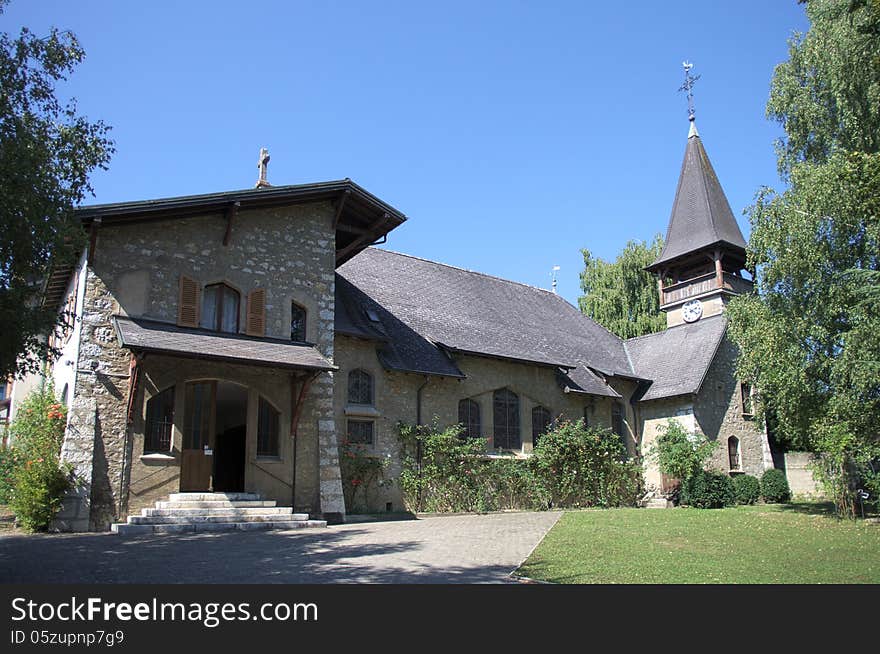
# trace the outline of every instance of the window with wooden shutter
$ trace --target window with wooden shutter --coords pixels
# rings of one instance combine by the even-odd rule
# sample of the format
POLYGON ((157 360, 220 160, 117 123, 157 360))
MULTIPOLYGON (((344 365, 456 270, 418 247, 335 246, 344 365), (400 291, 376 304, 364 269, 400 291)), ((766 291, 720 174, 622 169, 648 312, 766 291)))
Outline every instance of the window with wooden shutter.
POLYGON ((178 309, 178 325, 186 327, 198 327, 200 315, 200 284, 195 280, 185 275, 181 275, 180 280, 180 287, 178 309))
POLYGON ((248 294, 247 307, 246 334, 254 336, 265 336, 265 331, 266 318, 265 314, 266 294, 265 289, 254 289, 248 294))

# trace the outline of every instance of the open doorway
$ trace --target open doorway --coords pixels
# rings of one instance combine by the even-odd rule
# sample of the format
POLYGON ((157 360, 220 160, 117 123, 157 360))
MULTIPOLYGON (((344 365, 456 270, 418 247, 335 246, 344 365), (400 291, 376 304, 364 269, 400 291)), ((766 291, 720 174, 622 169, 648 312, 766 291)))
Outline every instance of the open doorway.
POLYGON ((214 471, 213 490, 223 492, 240 492, 244 490, 246 447, 247 389, 236 384, 221 381, 217 383, 216 400, 216 435, 214 459, 214 471))
POLYGON ((248 392, 245 387, 229 382, 209 380, 187 383, 186 388, 185 410, 180 491, 213 491, 239 492, 244 490, 244 480, 248 392))

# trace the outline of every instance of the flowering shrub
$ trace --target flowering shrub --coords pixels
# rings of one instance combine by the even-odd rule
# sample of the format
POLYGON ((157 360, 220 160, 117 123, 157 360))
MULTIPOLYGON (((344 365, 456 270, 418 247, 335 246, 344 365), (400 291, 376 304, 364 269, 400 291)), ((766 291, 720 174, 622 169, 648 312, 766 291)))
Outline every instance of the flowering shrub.
POLYGON ((400 425, 402 471, 399 480, 405 506, 412 511, 449 512, 479 512, 508 509, 546 509, 550 507, 605 506, 632 505, 637 498, 641 484, 640 467, 625 459, 625 450, 617 437, 607 431, 588 429, 581 422, 562 422, 542 437, 532 456, 527 459, 499 458, 486 456, 486 439, 463 439, 461 426, 448 427, 400 425))
POLYGON ((627 459, 626 449, 618 436, 608 430, 586 427, 581 419, 576 422, 560 422, 550 431, 542 436, 531 460, 537 476, 542 482, 554 507, 606 507, 634 505, 642 488, 641 466, 627 459))
POLYGON ((404 504, 409 511, 455 512, 487 510, 481 501, 480 482, 486 462, 483 458, 486 446, 486 439, 466 439, 461 437, 462 429, 459 425, 441 429, 437 426, 416 426, 401 424, 399 430, 402 469, 399 479, 404 504))
POLYGON ((46 383, 43 387, 34 391, 24 400, 10 428, 14 460, 13 484, 9 504, 16 517, 18 524, 27 531, 45 531, 61 506, 62 499, 69 486, 69 468, 60 464, 60 453, 66 421, 65 409, 55 400, 54 390, 51 383, 46 383))
POLYGON ((340 465, 344 499, 348 512, 353 513, 366 510, 370 507, 371 493, 374 486, 380 488, 392 484, 393 480, 385 478, 385 472, 389 465, 389 458, 376 456, 364 445, 352 443, 346 439, 342 443, 340 447, 340 465))

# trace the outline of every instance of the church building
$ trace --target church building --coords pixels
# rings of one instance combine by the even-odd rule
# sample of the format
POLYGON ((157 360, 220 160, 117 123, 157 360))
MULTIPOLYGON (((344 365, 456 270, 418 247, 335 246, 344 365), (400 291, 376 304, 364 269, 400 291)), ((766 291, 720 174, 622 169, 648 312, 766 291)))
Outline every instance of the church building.
MULTIPOLYGON (((752 417, 751 389, 735 377, 736 348, 726 336, 725 305, 733 295, 752 291, 746 275, 744 240, 692 120, 663 252, 649 269, 657 275, 660 304, 668 319, 666 331, 627 340, 616 337, 551 291, 375 247, 407 219, 403 213, 349 180, 271 187, 264 177, 268 155, 262 154, 260 181, 254 189, 83 207, 76 212, 90 238, 77 266, 52 271, 44 300, 72 316, 55 339, 63 354, 50 366, 55 387, 69 414, 62 455, 74 467, 77 483, 56 523, 63 529, 150 532, 221 529, 225 520, 191 523, 181 518, 220 491, 230 512, 256 511, 263 526, 308 526, 343 520, 353 509, 403 510, 397 487, 378 488, 367 507, 345 507, 340 470, 340 444, 348 439, 389 460, 389 477, 399 470, 397 424, 463 424, 466 435, 487 438, 489 454, 527 458, 540 435, 560 416, 610 428, 624 440, 631 456, 644 456, 669 418, 676 418, 690 431, 721 443, 711 466, 728 473, 758 475, 773 465, 764 425, 752 417)), ((645 484, 659 494, 667 483, 650 461, 645 462, 645 484)))

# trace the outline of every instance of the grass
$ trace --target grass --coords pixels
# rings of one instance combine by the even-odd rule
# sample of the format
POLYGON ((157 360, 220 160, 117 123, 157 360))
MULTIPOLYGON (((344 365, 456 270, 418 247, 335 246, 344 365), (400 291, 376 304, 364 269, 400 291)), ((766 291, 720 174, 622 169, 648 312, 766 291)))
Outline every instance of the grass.
POLYGON ((624 509, 594 510, 565 513, 517 573, 530 578, 565 584, 615 583, 686 584, 720 583, 731 584, 880 583, 880 525, 838 520, 824 504, 796 503, 787 505, 757 505, 715 510, 680 508, 669 510, 624 509))

